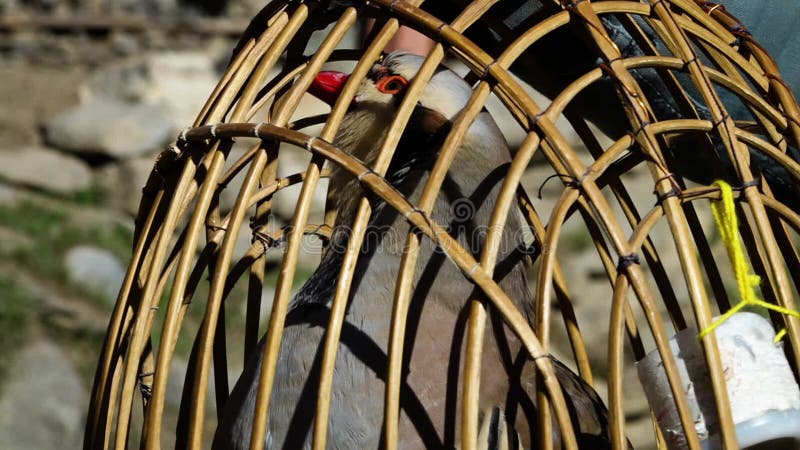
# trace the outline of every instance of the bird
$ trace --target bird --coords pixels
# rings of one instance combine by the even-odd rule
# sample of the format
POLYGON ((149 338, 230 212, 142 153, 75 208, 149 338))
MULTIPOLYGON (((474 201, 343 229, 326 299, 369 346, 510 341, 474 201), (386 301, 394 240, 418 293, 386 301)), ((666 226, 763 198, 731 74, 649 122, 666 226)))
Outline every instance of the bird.
MULTIPOLYGON (((365 449, 381 447, 384 406, 384 385, 394 290, 406 236, 413 228, 403 216, 376 196, 365 193, 373 209, 364 241, 350 291, 333 380, 327 441, 328 448, 365 449)), ((481 293, 450 261, 432 240, 422 238, 409 310, 400 401, 399 448, 439 448, 459 446, 460 423, 456 414, 465 341, 464 333, 469 301, 481 293)), ((291 299, 280 347, 265 440, 266 448, 309 448, 316 401, 321 351, 335 287, 361 188, 358 180, 334 166, 328 188, 338 193, 337 216, 329 247, 316 270, 291 299)), ((449 234, 477 258, 485 238, 485 231, 511 158, 510 148, 488 111, 482 110, 470 126, 459 147, 429 217, 446 228, 449 234)), ((417 204, 444 139, 472 93, 470 85, 452 71, 440 65, 426 85, 397 146, 384 178, 413 204, 417 204)), ((526 448, 535 442, 536 405, 536 368, 515 335, 505 326, 499 312, 490 306, 481 372, 481 411, 488 411, 483 423, 498 423, 497 417, 505 417, 503 436, 517 436, 526 448)), ((333 143, 370 167, 411 81, 421 66, 423 57, 394 51, 375 64, 360 84, 333 143)), ((555 358, 551 356, 581 449, 609 449, 607 408, 591 386, 555 358)), ((212 449, 248 449, 264 343, 264 338, 249 359, 222 410, 212 449)), ((525 275, 526 253, 519 212, 511 209, 503 235, 494 278, 532 323, 532 300, 525 275)), ((321 71, 308 91, 333 105, 347 75, 321 71)), ((560 437, 554 428, 556 443, 560 437)))

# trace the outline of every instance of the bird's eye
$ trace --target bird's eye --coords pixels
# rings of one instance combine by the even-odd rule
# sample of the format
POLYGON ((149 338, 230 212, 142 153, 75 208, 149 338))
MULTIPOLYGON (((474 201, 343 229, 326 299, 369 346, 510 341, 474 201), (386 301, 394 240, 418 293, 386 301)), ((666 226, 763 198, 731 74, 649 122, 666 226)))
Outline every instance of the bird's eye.
POLYGON ((378 82, 376 86, 379 91, 384 93, 393 95, 401 93, 404 90, 408 83, 406 79, 399 75, 392 75, 381 78, 378 82))

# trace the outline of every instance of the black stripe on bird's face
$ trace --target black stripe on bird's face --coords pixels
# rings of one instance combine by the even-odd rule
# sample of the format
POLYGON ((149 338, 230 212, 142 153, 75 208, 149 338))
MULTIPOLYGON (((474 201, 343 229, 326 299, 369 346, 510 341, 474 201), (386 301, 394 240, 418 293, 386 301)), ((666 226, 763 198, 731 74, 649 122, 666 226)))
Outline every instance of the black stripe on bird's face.
POLYGON ((412 113, 402 135, 387 172, 387 180, 396 187, 405 182, 410 174, 422 172, 430 170, 435 162, 441 147, 452 127, 452 123, 441 113, 421 105, 417 104, 412 113))
POLYGON ((439 147, 443 142, 452 127, 451 121, 438 111, 426 107, 417 102, 409 121, 408 126, 417 132, 425 145, 439 147))

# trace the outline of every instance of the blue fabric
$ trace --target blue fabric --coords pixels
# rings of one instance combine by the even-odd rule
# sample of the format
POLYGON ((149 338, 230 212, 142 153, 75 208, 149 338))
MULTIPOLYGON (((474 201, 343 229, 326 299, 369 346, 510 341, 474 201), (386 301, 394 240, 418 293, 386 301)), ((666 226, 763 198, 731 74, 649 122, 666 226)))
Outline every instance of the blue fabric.
POLYGON ((726 0, 721 2, 727 10, 739 19, 748 29, 754 37, 773 57, 777 62, 783 78, 790 86, 794 92, 800 91, 800 0, 726 0))

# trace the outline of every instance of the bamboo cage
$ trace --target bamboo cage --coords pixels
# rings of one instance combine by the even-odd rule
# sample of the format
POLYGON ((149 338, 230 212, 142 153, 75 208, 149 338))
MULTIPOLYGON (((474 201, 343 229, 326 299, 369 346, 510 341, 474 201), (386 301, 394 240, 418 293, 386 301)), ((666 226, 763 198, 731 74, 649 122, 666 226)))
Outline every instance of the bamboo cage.
MULTIPOLYGON (((329 237, 334 212, 328 211, 320 224, 309 222, 310 204, 333 163, 360 180, 363 189, 405 215, 425 239, 433 239, 500 312, 529 352, 543 381, 539 425, 560 427, 566 448, 575 448, 571 424, 548 357, 553 324, 561 324, 572 345, 571 365, 591 384, 594 373, 581 331, 596 326, 607 330, 607 357, 610 434, 615 448, 627 448, 624 385, 639 381, 623 378, 627 351, 639 361, 651 345, 660 352, 674 393, 682 393, 668 336, 688 326, 705 329, 715 315, 729 309, 737 296, 726 291, 722 266, 729 263, 711 253, 709 226, 701 225, 697 213, 721 195, 709 182, 692 176, 692 165, 708 163, 707 172, 723 173, 733 186, 745 249, 766 300, 794 310, 800 275, 800 254, 797 247, 798 211, 752 163, 756 156, 781 168, 786 186, 796 187, 800 168, 791 151, 800 147, 800 109, 770 56, 723 7, 695 0, 627 1, 546 0, 527 23, 509 28, 498 14, 512 2, 452 0, 426 3, 416 0, 324 1, 273 0, 244 33, 221 80, 193 124, 158 159, 143 194, 137 221, 133 255, 111 319, 95 377, 84 448, 206 448, 216 425, 215 405, 222 405, 238 373, 228 374, 228 358, 252 351, 265 331, 268 354, 277 352, 295 276, 301 243, 310 236, 329 237), (506 175, 498 211, 520 205, 532 237, 536 324, 529 324, 492 277, 493 248, 478 257, 465 250, 422 210, 396 193, 382 176, 331 143, 358 84, 402 23, 427 35, 437 43, 417 77, 423 84, 447 55, 465 64, 474 93, 464 114, 474 117, 493 93, 526 134, 506 175), (580 322, 573 312, 559 245, 565 221, 574 216, 589 233, 613 293, 609 316, 580 322), (542 44, 559 45, 559 39, 546 41, 568 29, 591 62, 555 91, 525 76, 526 51, 542 44), (342 60, 356 65, 344 93, 329 114, 296 118, 296 108, 318 71, 342 60), (585 121, 593 119, 578 102, 582 94, 602 82, 613 87, 612 108, 622 112, 622 131, 605 147, 585 121), (542 215, 519 182, 534 157, 542 158, 561 182, 561 193, 548 217, 542 215), (266 230, 275 195, 293 187, 300 192, 290 227, 270 233, 266 230), (639 83, 646 70, 660 81, 681 111, 673 117, 659 117, 648 87, 639 83), (645 207, 635 204, 623 175, 643 167, 652 179, 652 201, 645 207), (666 271, 650 232, 660 224, 667 227, 671 250, 677 253, 682 271, 666 271), (278 155, 289 148, 311 154, 306 171, 279 178, 278 155), (362 48, 340 48, 345 33, 368 16, 377 19, 362 48), (232 342, 225 307, 235 301, 246 306, 243 337, 232 342), (189 342, 192 348, 185 377, 174 375, 171 365, 181 341, 189 342), (626 53, 608 27, 610 19, 627 31, 639 51, 626 53), (243 180, 231 211, 220 208, 220 197, 237 175, 243 180), (581 147, 570 142, 554 122, 564 115, 580 137, 581 147), (165 416, 169 396, 182 391, 178 418, 168 425, 165 416), (713 156, 699 162, 673 149, 685 142, 713 156), (249 224, 252 244, 242 256, 234 257, 236 239, 249 224), (553 98, 548 105, 539 104, 521 85, 522 78, 553 98), (277 276, 274 299, 261 298, 266 277, 277 276), (728 114, 730 97, 742 103, 747 119, 728 114), (498 35, 496 48, 482 48, 474 36, 498 35), (326 30, 319 48, 307 48, 312 33, 326 30), (250 146, 238 159, 229 158, 234 142, 250 146), (272 304, 268 322, 259 316, 262 301, 272 304), (245 299, 232 299, 237 283, 245 285, 245 299), (678 288, 688 293, 683 307, 675 298, 678 288), (445 3, 453 17, 437 16, 445 3), (283 254, 269 243, 284 241, 283 254), (307 131, 322 123, 321 131, 307 131)), ((702 338, 725 448, 737 448, 718 347, 712 334, 702 338)), ((796 377, 800 363, 800 322, 773 314, 774 327, 788 329, 784 347, 796 377)), ((409 90, 380 153, 390 156, 421 90, 409 90)), ((473 448, 479 413, 473 391, 455 414, 467 424, 459 440, 464 448, 473 448)), ((320 384, 313 448, 325 448, 330 383, 320 384)), ((326 352, 335 352, 347 294, 346 287, 335 298, 326 352)), ((675 398, 691 449, 701 449, 683 394, 675 398)), ((468 335, 485 329, 485 302, 469 304, 468 335)), ((386 448, 396 448, 397 411, 386 407, 386 448)), ((401 355, 390 350, 388 370, 399 376, 401 355)), ((475 364, 463 375, 467 388, 478 382, 475 364)), ((263 436, 267 412, 261 409, 253 431, 263 436)), ((343 269, 338 284, 347 287, 355 274, 343 269)), ((370 218, 367 207, 354 220, 364 226, 370 218)), ((467 356, 477 362, 479 347, 468 346, 467 356)), ((540 448, 551 448, 549 432, 544 434, 540 448)), ((537 60, 543 72, 551 68, 549 60, 537 60)), ((334 377, 331 364, 320 380, 334 377)), ((407 302, 399 289, 395 305, 407 302)), ((653 441, 664 447, 655 426, 653 441)))

